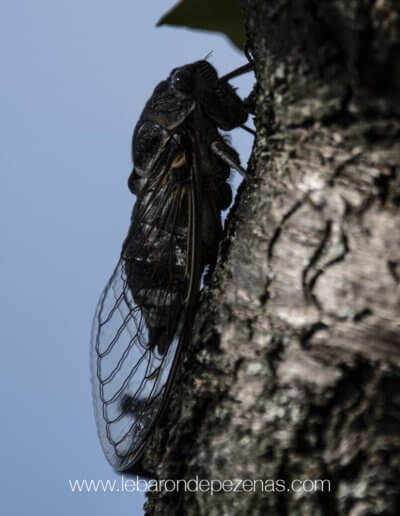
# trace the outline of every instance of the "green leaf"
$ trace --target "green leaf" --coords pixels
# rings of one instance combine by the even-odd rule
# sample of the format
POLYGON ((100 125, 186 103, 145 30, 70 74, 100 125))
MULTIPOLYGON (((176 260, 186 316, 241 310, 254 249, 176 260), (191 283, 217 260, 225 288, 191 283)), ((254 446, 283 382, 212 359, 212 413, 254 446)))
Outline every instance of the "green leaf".
POLYGON ((234 45, 242 50, 244 47, 245 37, 243 17, 238 4, 238 0, 215 0, 212 2, 205 0, 182 0, 157 22, 157 26, 164 25, 169 25, 224 33, 234 45))

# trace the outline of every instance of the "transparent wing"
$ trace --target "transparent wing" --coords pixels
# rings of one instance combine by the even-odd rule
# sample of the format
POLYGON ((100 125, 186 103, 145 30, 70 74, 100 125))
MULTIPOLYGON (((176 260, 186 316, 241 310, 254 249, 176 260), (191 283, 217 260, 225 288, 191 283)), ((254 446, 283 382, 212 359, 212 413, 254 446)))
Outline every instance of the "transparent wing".
POLYGON ((100 298, 95 315, 92 331, 91 355, 93 392, 97 425, 101 443, 107 459, 116 470, 126 470, 138 459, 166 399, 182 344, 188 317, 199 282, 196 240, 195 192, 190 185, 164 181, 161 176, 143 189, 134 209, 130 231, 123 247, 121 258, 100 298))

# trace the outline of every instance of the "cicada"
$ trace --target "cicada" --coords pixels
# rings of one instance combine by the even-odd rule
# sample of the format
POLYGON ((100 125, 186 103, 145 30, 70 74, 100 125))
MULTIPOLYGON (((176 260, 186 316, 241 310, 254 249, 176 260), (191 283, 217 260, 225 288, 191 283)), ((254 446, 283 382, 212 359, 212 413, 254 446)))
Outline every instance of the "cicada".
POLYGON ((244 103, 229 83, 229 79, 250 70, 252 65, 247 65, 221 78, 206 59, 173 69, 168 78, 158 84, 146 105, 134 130, 132 148, 134 167, 128 182, 129 188, 136 196, 127 237, 123 243, 119 261, 99 300, 93 323, 91 345, 92 382, 97 428, 105 455, 115 470, 124 472, 138 461, 167 401, 180 356, 189 338, 195 310, 196 300, 204 272, 215 265, 218 245, 222 233, 221 212, 230 205, 232 196, 228 180, 232 167, 244 174, 237 154, 220 131, 229 131, 244 124, 248 116, 244 103))

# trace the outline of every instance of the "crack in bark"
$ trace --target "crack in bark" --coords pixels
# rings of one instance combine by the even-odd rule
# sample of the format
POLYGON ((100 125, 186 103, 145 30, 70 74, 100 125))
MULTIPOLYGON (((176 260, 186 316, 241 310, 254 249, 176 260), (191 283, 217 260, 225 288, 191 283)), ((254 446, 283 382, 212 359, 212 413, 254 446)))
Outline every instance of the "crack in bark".
POLYGON ((384 205, 388 199, 390 195, 390 185, 392 181, 396 179, 396 167, 390 167, 390 170, 388 174, 380 174, 374 178, 374 183, 378 191, 378 194, 382 205, 384 205))
POLYGON ((323 254, 324 250, 332 236, 332 221, 328 220, 326 223, 324 235, 322 237, 320 243, 305 269, 303 270, 302 281, 304 295, 306 300, 311 300, 316 308, 321 312, 323 312, 322 304, 314 293, 314 290, 318 279, 331 267, 345 260, 346 256, 349 252, 348 237, 341 227, 341 235, 342 251, 321 267, 317 268, 314 274, 309 279, 308 277, 309 273, 319 261, 323 254))
POLYGON ((353 164, 357 161, 357 159, 361 156, 363 151, 362 150, 358 150, 358 151, 351 155, 351 156, 340 163, 336 165, 335 169, 332 175, 328 181, 328 185, 332 187, 334 186, 336 181, 339 177, 344 171, 348 165, 353 164))
POLYGON ((400 284, 400 260, 388 260, 387 262, 387 266, 390 273, 396 284, 400 284))
POLYGON ((282 229, 284 225, 294 214, 302 205, 305 199, 302 199, 295 202, 291 207, 284 215, 275 230, 270 240, 267 253, 268 259, 270 261, 272 260, 274 247, 281 233, 282 229))
POLYGON ((311 301, 315 305, 318 310, 321 310, 321 306, 317 298, 313 293, 313 289, 315 285, 316 280, 319 274, 322 273, 322 270, 315 273, 314 277, 309 280, 308 277, 309 273, 314 266, 319 261, 330 238, 332 229, 332 221, 328 220, 325 224, 325 229, 319 244, 315 250, 309 261, 307 265, 302 272, 302 284, 303 294, 306 301, 311 301))
POLYGON ((367 318, 373 315, 373 311, 370 308, 366 307, 356 313, 353 317, 353 321, 357 323, 363 321, 367 318))
POLYGON ((302 328, 300 335, 299 341, 302 348, 305 349, 308 347, 308 343, 317 332, 325 330, 329 328, 329 327, 325 322, 321 321, 316 321, 316 322, 312 324, 307 327, 302 328))

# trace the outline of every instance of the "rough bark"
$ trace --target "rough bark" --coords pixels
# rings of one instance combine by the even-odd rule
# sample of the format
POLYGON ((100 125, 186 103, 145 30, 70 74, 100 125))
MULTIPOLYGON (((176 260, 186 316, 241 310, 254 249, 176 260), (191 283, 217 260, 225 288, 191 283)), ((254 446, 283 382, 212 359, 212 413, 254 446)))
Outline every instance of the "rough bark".
POLYGON ((292 479, 330 479, 331 492, 239 493, 156 493, 149 496, 147 515, 343 515, 400 515, 399 481, 400 477, 400 95, 400 3, 396 0, 249 0, 244 2, 249 40, 256 64, 256 119, 257 135, 250 165, 254 177, 241 188, 221 250, 220 261, 211 285, 202 294, 193 340, 183 362, 169 409, 143 461, 159 478, 258 479, 283 479, 289 484, 292 479))

